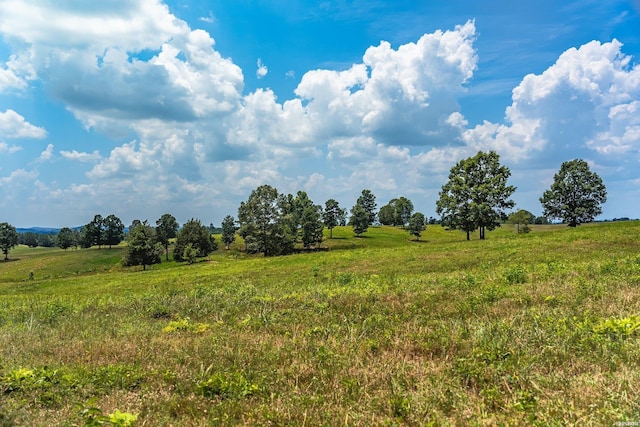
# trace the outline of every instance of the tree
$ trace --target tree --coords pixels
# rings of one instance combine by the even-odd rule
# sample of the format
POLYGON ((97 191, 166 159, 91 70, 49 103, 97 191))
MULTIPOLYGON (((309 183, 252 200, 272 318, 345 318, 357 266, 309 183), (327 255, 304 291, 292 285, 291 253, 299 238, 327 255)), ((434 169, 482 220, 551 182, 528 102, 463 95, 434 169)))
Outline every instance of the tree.
POLYGON ((364 189, 361 194, 356 201, 356 205, 360 205, 364 209, 368 216, 367 221, 369 226, 373 225, 376 219, 376 199, 372 192, 368 189, 364 189))
POLYGON ((205 257, 217 249, 217 244, 214 237, 210 233, 208 227, 204 226, 199 220, 193 219, 188 221, 178 233, 176 238, 176 242, 174 250, 174 259, 177 261, 181 261, 185 260, 183 256, 185 248, 190 244, 195 251, 198 257, 205 257))
POLYGON ((112 214, 105 218, 103 222, 104 228, 104 244, 109 245, 109 249, 114 245, 118 245, 124 238, 124 225, 120 219, 120 218, 112 214))
POLYGON ((22 237, 22 244, 23 244, 31 248, 39 247, 38 236, 36 233, 31 232, 26 232, 22 237))
POLYGON ((413 203, 405 197, 401 196, 401 197, 392 199, 389 203, 381 208, 378 214, 378 218, 381 224, 385 225, 402 226, 404 227, 409 221, 414 209, 413 203))
POLYGON ((381 224, 384 225, 390 226, 394 224, 395 216, 395 211, 394 207, 388 204, 381 207, 378 213, 378 219, 381 224))
POLYGON ((351 210, 351 216, 349 221, 349 225, 353 226, 353 230, 357 237, 359 237, 368 230, 370 218, 370 213, 361 205, 356 203, 351 210))
POLYGON ((277 189, 268 185, 263 185, 253 190, 246 202, 242 202, 238 210, 238 220, 240 225, 239 234, 244 238, 247 251, 262 252, 266 256, 270 256, 287 254, 293 252, 296 230, 291 227, 294 227, 295 222, 292 218, 291 200, 278 193, 277 189))
POLYGON ((530 230, 528 226, 531 222, 534 217, 532 213, 526 210, 522 209, 509 215, 508 219, 509 223, 516 225, 517 233, 520 234, 521 232, 528 233, 530 230), (520 225, 524 225, 521 231, 520 225))
POLYGON ((305 248, 318 244, 318 245, 322 242, 324 225, 321 219, 321 214, 322 208, 318 205, 312 205, 306 207, 301 217, 302 231, 302 243, 305 248))
POLYGON ((163 251, 162 245, 158 242, 155 229, 145 219, 145 221, 135 225, 129 231, 126 239, 127 243, 126 251, 123 261, 123 265, 127 266, 142 265, 144 270, 146 270, 146 266, 161 263, 161 258, 163 251))
POLYGON ((99 247, 103 244, 104 238, 104 220, 102 216, 98 214, 94 216, 94 219, 83 227, 83 233, 82 246, 86 248, 90 248, 91 246, 98 245, 99 247))
POLYGON ((72 230, 67 227, 63 227, 65 228, 60 229, 58 233, 56 238, 57 246, 66 251, 70 247, 74 245, 74 234, 72 230))
POLYGON ((346 210, 339 207, 339 203, 334 199, 330 199, 325 202, 325 207, 322 216, 323 221, 325 226, 329 229, 330 233, 330 238, 332 238, 332 230, 337 226, 344 223, 346 215, 346 210))
POLYGON ((543 217, 560 219, 570 227, 575 227, 581 223, 590 222, 597 216, 602 213, 601 204, 605 203, 607 199, 606 188, 601 179, 596 173, 591 172, 587 162, 581 159, 563 162, 558 173, 554 175, 554 181, 550 189, 544 192, 540 200, 544 210, 543 217))
POLYGON ((4 261, 9 260, 8 255, 10 250, 18 244, 18 234, 15 228, 11 225, 5 222, 0 223, 0 248, 5 256, 4 261))
POLYGON ((459 229, 466 232, 468 241, 470 232, 479 229, 480 239, 485 239, 485 229, 492 230, 500 226, 500 222, 508 219, 505 210, 513 207, 515 203, 509 198, 515 190, 514 186, 507 185, 507 181, 510 175, 510 169, 499 164, 499 155, 493 151, 486 153, 480 151, 475 156, 462 160, 450 170, 449 179, 441 189, 436 211, 441 217, 442 224, 452 229, 459 229))
POLYGON ((410 218, 408 222, 408 226, 407 231, 408 229, 409 234, 415 236, 418 241, 420 240, 421 234, 426 228, 426 223, 425 216, 419 212, 415 212, 410 218))
POLYGON ((226 249, 229 250, 231 245, 235 240, 235 234, 237 230, 236 224, 233 216, 227 215, 223 220, 221 224, 222 232, 222 241, 224 244, 226 249))
POLYGON ((175 238, 179 229, 179 225, 175 217, 170 214, 164 213, 156 222, 156 234, 158 242, 164 247, 167 261, 169 260, 169 247, 170 239, 175 238))

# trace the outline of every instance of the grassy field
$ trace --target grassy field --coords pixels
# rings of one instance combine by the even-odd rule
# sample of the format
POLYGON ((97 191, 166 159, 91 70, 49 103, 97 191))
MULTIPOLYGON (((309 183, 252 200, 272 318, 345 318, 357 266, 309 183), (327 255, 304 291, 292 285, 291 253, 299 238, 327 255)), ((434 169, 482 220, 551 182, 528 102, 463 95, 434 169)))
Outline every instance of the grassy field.
POLYGON ((530 234, 516 235, 510 226, 488 233, 486 241, 465 241, 465 234, 430 226, 420 242, 411 241, 405 231, 387 227, 371 228, 364 238, 356 239, 349 228, 334 229, 334 239, 322 244, 331 250, 275 258, 247 257, 235 247, 230 251, 221 250, 194 266, 167 262, 146 270, 119 266, 123 248, 79 250, 17 248, 10 253, 10 262, 0 263, 0 425, 126 425, 135 416, 135 426, 278 425, 614 425, 618 422, 640 421, 640 221, 586 225, 573 229, 562 226, 533 226, 530 234))

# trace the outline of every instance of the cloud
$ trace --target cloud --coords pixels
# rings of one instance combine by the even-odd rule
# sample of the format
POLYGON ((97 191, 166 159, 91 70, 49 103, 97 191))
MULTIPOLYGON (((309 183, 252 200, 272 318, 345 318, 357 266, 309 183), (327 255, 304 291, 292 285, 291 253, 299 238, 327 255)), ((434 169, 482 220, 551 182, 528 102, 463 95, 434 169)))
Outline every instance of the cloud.
POLYGON ((54 146, 53 144, 48 144, 45 150, 41 152, 40 157, 39 155, 38 161, 46 161, 50 160, 53 156, 53 152, 54 146))
POLYGON ((60 155, 64 158, 69 160, 76 161, 84 163, 93 162, 100 160, 101 156, 98 150, 96 150, 92 153, 80 152, 73 150, 69 151, 61 150, 60 155))
POLYGON ((519 161, 533 157, 539 159, 570 158, 600 154, 619 157, 631 154, 637 157, 640 143, 640 66, 631 64, 631 58, 622 53, 620 41, 615 40, 605 43, 593 41, 578 48, 567 49, 555 63, 542 73, 527 75, 513 91, 512 103, 505 111, 505 125, 486 122, 464 132, 463 139, 466 144, 481 149, 496 149, 512 160, 519 161))
POLYGON ((262 63, 262 62, 261 58, 258 58, 257 63, 256 78, 260 79, 264 78, 268 73, 268 67, 262 63))
POLYGON ((5 153, 12 154, 17 152, 23 150, 23 147, 13 145, 11 146, 3 142, 0 142, 0 153, 5 153))
POLYGON ((43 128, 34 126, 26 121, 23 116, 8 108, 4 113, 0 112, 0 133, 5 138, 17 139, 18 138, 32 138, 41 139, 46 137, 48 132, 43 128))
POLYGON ((216 18, 211 11, 207 16, 200 17, 199 20, 203 22, 205 22, 211 24, 215 22, 216 22, 216 18))

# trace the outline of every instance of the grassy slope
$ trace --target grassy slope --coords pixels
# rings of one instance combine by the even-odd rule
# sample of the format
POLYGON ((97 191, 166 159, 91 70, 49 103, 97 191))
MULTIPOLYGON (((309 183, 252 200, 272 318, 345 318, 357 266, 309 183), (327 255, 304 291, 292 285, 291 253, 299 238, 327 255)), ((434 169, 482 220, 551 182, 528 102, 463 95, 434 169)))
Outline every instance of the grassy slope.
POLYGON ((208 260, 191 266, 169 262, 145 272, 118 266, 123 248, 76 251, 18 248, 10 254, 14 261, 0 264, 0 394, 0 421, 32 425, 62 425, 81 422, 76 409, 93 398, 106 413, 118 409, 139 414, 140 425, 276 424, 311 425, 344 423, 348 425, 423 424, 604 424, 637 419, 640 400, 640 339, 635 329, 640 327, 640 260, 637 241, 640 222, 534 228, 532 234, 515 236, 510 227, 488 233, 488 240, 464 242, 464 234, 430 226, 421 242, 410 242, 405 231, 384 227, 370 229, 366 238, 354 239, 349 228, 333 230, 335 239, 325 242, 331 251, 275 258, 247 257, 237 251, 219 251, 208 260))

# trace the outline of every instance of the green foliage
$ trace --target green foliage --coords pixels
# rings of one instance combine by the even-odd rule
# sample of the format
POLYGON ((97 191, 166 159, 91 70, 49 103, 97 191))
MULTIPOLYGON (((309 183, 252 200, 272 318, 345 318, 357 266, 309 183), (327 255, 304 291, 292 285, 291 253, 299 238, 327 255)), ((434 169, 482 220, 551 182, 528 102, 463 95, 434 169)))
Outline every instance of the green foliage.
POLYGON ((529 233, 531 228, 527 225, 531 223, 534 218, 534 215, 523 209, 521 209, 509 215, 508 220, 509 223, 516 225, 516 229, 518 234, 523 233, 529 233), (522 224, 522 228, 520 227, 522 224))
POLYGON ((325 226, 329 229, 330 233, 330 238, 333 238, 333 229, 340 225, 344 225, 346 221, 346 209, 340 208, 339 204, 335 199, 330 199, 325 202, 325 207, 322 215, 322 219, 325 226))
POLYGON ((379 222, 384 225, 403 226, 407 225, 410 219, 414 209, 413 203, 405 197, 401 196, 401 197, 390 200, 388 204, 380 208, 378 215, 379 222))
POLYGON ((190 219, 179 232, 177 236, 174 251, 174 259, 177 261, 188 261, 192 264, 196 257, 205 257, 217 249, 217 244, 214 237, 210 233, 209 229, 198 220, 194 219, 190 219), (187 252, 190 257, 184 257, 187 252), (193 249, 196 256, 192 256, 193 249), (187 250, 188 246, 192 248, 187 250))
POLYGON ((581 223, 590 222, 602 212, 601 205, 605 203, 607 199, 606 188, 601 179, 595 172, 591 172, 587 162, 581 159, 563 162, 558 173, 554 174, 554 181, 549 190, 545 191, 540 199, 544 210, 543 216, 560 219, 571 227, 575 227, 581 223))
POLYGON ((640 319, 636 315, 623 318, 609 318, 595 325, 593 329, 595 333, 607 336, 613 338, 613 339, 626 338, 630 336, 640 329, 640 319))
POLYGON ((166 260, 169 261, 169 249, 170 239, 176 238, 179 227, 179 225, 175 217, 171 214, 165 213, 156 221, 156 237, 158 241, 163 247, 165 250, 166 260))
POLYGON ((96 406, 95 400, 91 400, 83 405, 79 405, 77 412, 78 416, 82 421, 82 427, 89 427, 110 426, 114 427, 133 427, 138 418, 137 414, 122 412, 118 409, 108 415, 104 415, 102 410, 96 406))
POLYGON ((509 169, 499 163, 499 155, 493 151, 486 153, 480 151, 473 157, 462 160, 451 169, 448 180, 442 188, 439 199, 436 205, 436 212, 441 216, 443 225, 452 229, 459 229, 466 232, 469 240, 469 233, 476 229, 480 229, 480 239, 485 239, 485 229, 492 230, 499 226, 506 218, 505 210, 514 207, 514 202, 508 198, 515 190, 514 186, 507 185, 507 181, 511 173, 509 169))
POLYGON ((303 212, 300 220, 302 227, 301 231, 303 247, 308 248, 314 245, 318 245, 322 242, 324 225, 321 219, 321 206, 307 206, 303 212))
POLYGON ((189 318, 179 318, 175 320, 170 322, 162 331, 166 333, 181 332, 202 333, 209 329, 210 324, 202 323, 195 323, 191 322, 189 318))
POLYGON ((177 261, 185 261, 189 264, 193 264, 196 260, 197 256, 197 251, 194 247, 192 243, 188 243, 184 248, 182 252, 181 258, 178 259, 174 253, 174 257, 175 257, 177 261))
POLYGON ((216 397, 233 400, 245 398, 255 394, 261 389, 258 385, 249 381, 243 373, 239 372, 233 372, 229 373, 216 373, 207 379, 196 384, 196 391, 203 396, 211 398, 216 397))
POLYGON ((267 256, 283 255, 293 252, 297 222, 295 218, 295 214, 292 209, 293 197, 287 198, 279 194, 276 188, 266 185, 254 189, 246 202, 241 202, 238 212, 238 219, 240 226, 239 233, 244 240, 248 251, 253 252, 260 252, 267 256))
POLYGON ((349 221, 349 225, 351 225, 356 236, 360 236, 368 230, 370 223, 370 215, 364 207, 360 204, 356 204, 351 210, 351 215, 349 221))
POLYGON ((161 261, 163 247, 158 243, 155 229, 149 225, 146 220, 130 229, 127 238, 127 248, 122 262, 124 266, 142 265, 145 271, 147 265, 159 264, 161 261))
POLYGON ((0 248, 5 256, 4 260, 8 260, 8 255, 10 250, 15 247, 18 243, 18 234, 15 228, 11 225, 5 222, 0 224, 0 248))
POLYGON ((527 271, 523 266, 519 265, 515 265, 507 269, 504 273, 504 277, 509 284, 521 284, 527 282, 527 271))
POLYGON ((412 214, 409 220, 407 230, 409 234, 415 236, 416 240, 420 240, 421 234, 427 227, 425 218, 423 214, 419 212, 412 214))
POLYGON ((56 238, 57 246, 65 250, 72 246, 76 246, 77 244, 74 233, 70 228, 64 226, 58 233, 56 238))
POLYGON ((361 206, 367 215, 367 227, 373 225, 376 219, 376 198, 374 194, 368 189, 363 189, 361 193, 356 202, 356 206, 361 206))
POLYGON ((109 245, 110 249, 113 245, 117 245, 123 240, 124 236, 124 225, 121 220, 117 217, 112 214, 104 218, 103 222, 104 230, 104 244, 109 245))
POLYGON ((222 230, 222 235, 221 239, 227 250, 229 250, 231 245, 235 240, 235 236, 237 229, 234 217, 228 214, 223 220, 221 224, 222 230))

